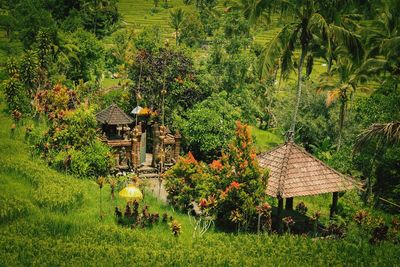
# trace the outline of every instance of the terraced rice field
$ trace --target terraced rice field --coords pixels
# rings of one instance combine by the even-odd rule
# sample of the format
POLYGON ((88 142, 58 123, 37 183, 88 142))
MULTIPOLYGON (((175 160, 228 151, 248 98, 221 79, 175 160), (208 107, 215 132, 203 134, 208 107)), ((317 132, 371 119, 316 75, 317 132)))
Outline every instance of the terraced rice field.
MULTIPOLYGON (((195 11, 195 5, 185 5, 182 0, 168 0, 168 4, 171 8, 166 9, 162 7, 163 0, 160 1, 158 5, 157 12, 153 13, 154 4, 153 0, 119 0, 119 8, 123 18, 123 23, 128 27, 132 27, 139 32, 147 27, 156 26, 160 26, 162 33, 162 37, 166 39, 173 40, 173 34, 174 30, 169 26, 169 12, 175 8, 181 8, 186 12, 191 12, 195 11)), ((259 26, 253 31, 255 43, 264 44, 268 42, 278 33, 282 26, 278 21, 278 17, 272 19, 272 24, 259 26)), ((315 74, 319 74, 325 71, 324 62, 321 60, 315 60, 315 74)), ((196 51, 200 55, 204 55, 204 51, 196 51)), ((222 4, 216 8, 223 10, 222 4)))
POLYGON ((153 13, 152 10, 154 8, 154 4, 153 0, 119 0, 119 8, 121 13, 123 17, 123 23, 139 31, 147 27, 154 26, 160 26, 164 38, 173 39, 172 35, 174 31, 169 25, 169 12, 174 8, 181 7, 185 12, 194 11, 195 7, 192 5, 184 5, 182 0, 169 0, 168 2, 169 8, 166 9, 162 7, 163 0, 159 2, 157 12, 153 13))

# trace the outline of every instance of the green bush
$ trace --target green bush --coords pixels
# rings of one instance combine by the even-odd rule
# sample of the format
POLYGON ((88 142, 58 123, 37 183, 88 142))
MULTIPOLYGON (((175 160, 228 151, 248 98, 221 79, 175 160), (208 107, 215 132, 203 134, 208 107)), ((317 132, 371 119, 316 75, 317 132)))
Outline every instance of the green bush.
POLYGON ((93 143, 87 146, 81 147, 79 150, 72 148, 65 151, 60 151, 54 158, 51 162, 55 168, 61 171, 65 171, 77 177, 84 178, 94 178, 108 173, 112 165, 112 160, 110 154, 110 149, 104 144, 100 141, 94 141, 93 143))
POLYGON ((204 160, 210 160, 214 159, 220 155, 221 150, 225 149, 233 137, 234 136, 235 122, 240 116, 238 111, 226 101, 227 94, 223 91, 222 93, 213 95, 202 102, 195 105, 192 109, 188 110, 178 122, 177 125, 181 132, 187 149, 193 152, 197 158, 204 160))
POLYGON ((98 137, 97 126, 97 122, 95 118, 93 109, 81 106, 74 111, 61 111, 57 113, 56 118, 52 118, 49 129, 43 133, 40 129, 33 131, 29 138, 34 144, 34 151, 39 154, 48 161, 50 165, 61 171, 66 171, 78 177, 94 178, 103 175, 107 175, 112 165, 112 158, 109 147, 101 142, 98 137))
POLYGON ((190 13, 186 15, 182 25, 182 28, 180 32, 179 39, 180 41, 188 46, 192 47, 199 46, 206 40, 207 36, 206 32, 204 31, 202 23, 199 18, 196 11, 196 13, 190 13))

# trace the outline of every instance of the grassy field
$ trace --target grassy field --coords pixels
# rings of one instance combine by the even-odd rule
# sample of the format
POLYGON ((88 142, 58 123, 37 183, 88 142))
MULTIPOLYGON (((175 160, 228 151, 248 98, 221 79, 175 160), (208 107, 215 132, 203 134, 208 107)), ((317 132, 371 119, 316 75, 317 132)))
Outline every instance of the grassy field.
MULTIPOLYGON (((229 265, 242 266, 329 265, 387 266, 400 264, 400 257, 397 246, 387 243, 372 247, 366 240, 361 239, 357 242, 350 240, 313 240, 307 237, 283 235, 230 234, 211 230, 201 238, 192 238, 193 229, 187 216, 178 212, 147 194, 144 201, 150 208, 151 212, 167 213, 182 223, 183 234, 177 238, 173 236, 167 225, 160 222, 150 229, 131 229, 118 226, 113 217, 114 202, 110 198, 110 193, 108 185, 103 190, 103 220, 99 220, 99 189, 94 181, 77 179, 57 172, 51 169, 43 162, 31 156, 28 146, 24 141, 24 129, 29 122, 19 125, 14 135, 9 134, 12 122, 4 113, 0 114, 0 266, 38 265, 43 266, 66 265, 70 266, 83 265, 188 266, 225 266, 229 265)), ((304 199, 312 207, 311 202, 319 203, 316 208, 325 207, 325 214, 329 203, 326 197, 304 199)), ((124 204, 122 200, 118 200, 119 206, 124 204)))
POLYGON ((278 145, 284 142, 283 137, 283 136, 278 133, 274 133, 270 131, 265 131, 258 128, 259 127, 252 126, 251 129, 254 140, 255 146, 257 153, 262 152, 269 150, 278 145))

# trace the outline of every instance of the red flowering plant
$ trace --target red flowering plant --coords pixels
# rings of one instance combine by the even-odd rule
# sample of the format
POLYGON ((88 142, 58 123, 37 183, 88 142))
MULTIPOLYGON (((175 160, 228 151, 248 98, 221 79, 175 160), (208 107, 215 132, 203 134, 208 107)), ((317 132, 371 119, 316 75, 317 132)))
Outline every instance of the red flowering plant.
POLYGON ((214 186, 212 182, 212 177, 207 170, 208 170, 207 165, 201 162, 197 161, 190 151, 186 157, 180 157, 176 164, 169 170, 165 173, 164 178, 166 182, 165 187, 168 193, 168 200, 170 204, 179 209, 186 211, 190 209, 193 203, 212 194, 214 186))
POLYGON ((264 201, 267 175, 260 169, 256 159, 256 154, 252 144, 252 140, 249 126, 237 122, 236 138, 232 141, 227 150, 223 152, 220 158, 207 165, 195 160, 194 156, 190 153, 185 157, 180 158, 176 164, 165 174, 166 185, 166 189, 169 195, 168 200, 174 206, 187 211, 192 206, 191 203, 195 202, 202 210, 207 209, 208 214, 215 216, 217 225, 226 229, 231 230, 237 229, 244 230, 256 230, 258 215, 255 207, 260 203, 264 201))
POLYGON ((238 228, 240 223, 240 230, 255 230, 257 225, 257 219, 258 217, 256 208, 257 204, 263 201, 265 197, 266 180, 267 176, 259 167, 256 157, 255 150, 252 145, 252 138, 249 126, 243 124, 238 121, 236 125, 236 137, 230 144, 227 150, 223 152, 219 160, 222 167, 214 163, 213 165, 218 167, 217 179, 215 180, 219 194, 219 200, 216 208, 217 222, 220 226, 232 229, 238 228), (241 216, 232 216, 232 214, 239 215, 241 216), (240 217, 240 220, 236 219, 240 217))
POLYGON ((74 110, 59 110, 56 112, 51 111, 48 115, 50 121, 48 129, 44 132, 39 128, 32 131, 29 136, 29 140, 33 145, 34 152, 40 155, 57 169, 68 172, 76 176, 90 178, 94 178, 98 176, 107 175, 113 163, 109 147, 101 142, 99 138, 100 135, 97 129, 97 122, 92 108, 82 105, 74 110))

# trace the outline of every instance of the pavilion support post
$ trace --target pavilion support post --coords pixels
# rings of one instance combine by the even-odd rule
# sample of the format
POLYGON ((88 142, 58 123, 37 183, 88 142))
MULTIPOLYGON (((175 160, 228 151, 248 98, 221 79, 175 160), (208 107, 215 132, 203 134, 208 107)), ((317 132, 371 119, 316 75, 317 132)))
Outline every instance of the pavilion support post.
POLYGON ((284 202, 283 198, 280 196, 278 196, 278 209, 277 213, 278 223, 278 232, 281 233, 283 232, 282 215, 283 208, 284 202))
POLYGON ((285 209, 288 210, 293 210, 293 197, 289 198, 286 198, 286 204, 285 209))
POLYGON ((330 211, 330 218, 332 219, 335 214, 336 214, 337 210, 338 196, 338 192, 333 192, 332 201, 332 203, 330 211))

